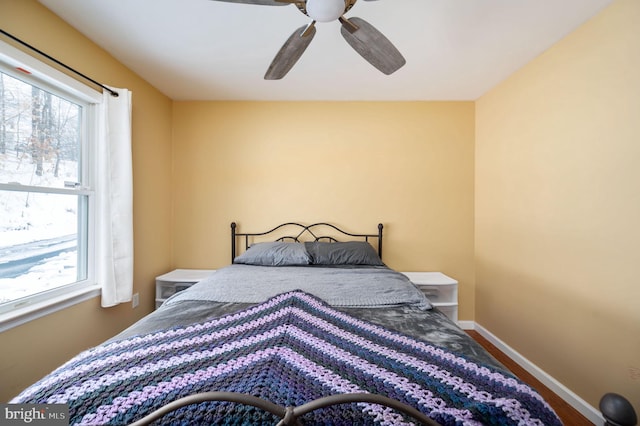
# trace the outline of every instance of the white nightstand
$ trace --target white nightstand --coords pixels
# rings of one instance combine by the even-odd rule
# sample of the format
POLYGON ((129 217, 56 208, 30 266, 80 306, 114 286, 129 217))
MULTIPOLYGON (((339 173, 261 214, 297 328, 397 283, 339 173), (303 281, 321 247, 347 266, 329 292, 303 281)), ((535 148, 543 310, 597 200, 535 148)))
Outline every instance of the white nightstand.
POLYGON ((189 287, 205 278, 216 270, 177 269, 163 275, 156 277, 156 309, 170 296, 189 287))
POLYGON ((457 322, 458 318, 458 282, 452 278, 440 272, 403 272, 427 297, 433 305, 449 317, 452 321, 457 322))

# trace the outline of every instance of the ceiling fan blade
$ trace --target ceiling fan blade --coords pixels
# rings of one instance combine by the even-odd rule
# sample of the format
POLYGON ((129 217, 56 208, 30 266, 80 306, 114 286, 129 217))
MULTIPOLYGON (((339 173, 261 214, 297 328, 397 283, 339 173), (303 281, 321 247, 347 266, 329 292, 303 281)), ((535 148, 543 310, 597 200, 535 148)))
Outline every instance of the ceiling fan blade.
POLYGON ((213 0, 215 1, 219 1, 232 3, 247 4, 263 5, 270 6, 283 6, 294 3, 296 1, 282 0, 213 0))
POLYGON ((316 33, 315 22, 313 22, 308 25, 298 28, 287 40, 276 55, 263 78, 267 80, 276 80, 284 77, 300 58, 312 40, 316 33))
POLYGON ((387 75, 391 74, 406 64, 406 60, 393 44, 379 31, 367 22, 360 18, 354 17, 348 19, 343 17, 340 20, 342 24, 341 33, 345 39, 351 46, 355 50, 372 65, 382 72, 387 75))

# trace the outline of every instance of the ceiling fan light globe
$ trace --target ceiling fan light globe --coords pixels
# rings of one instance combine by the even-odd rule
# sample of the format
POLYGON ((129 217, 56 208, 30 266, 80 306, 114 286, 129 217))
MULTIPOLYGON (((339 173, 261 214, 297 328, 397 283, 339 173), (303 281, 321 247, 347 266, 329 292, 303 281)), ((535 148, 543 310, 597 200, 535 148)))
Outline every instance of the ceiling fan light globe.
POLYGON ((344 14, 345 8, 345 0, 306 0, 306 11, 309 16, 316 21, 321 22, 329 22, 337 19, 344 14))

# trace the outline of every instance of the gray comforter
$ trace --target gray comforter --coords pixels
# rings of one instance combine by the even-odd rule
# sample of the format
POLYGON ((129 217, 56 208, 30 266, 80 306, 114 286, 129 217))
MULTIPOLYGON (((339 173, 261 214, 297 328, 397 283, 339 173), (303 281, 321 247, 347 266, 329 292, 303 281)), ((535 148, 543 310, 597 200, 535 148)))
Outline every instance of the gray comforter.
MULTIPOLYGON (((425 297, 404 275, 385 268, 352 268, 340 270, 336 268, 311 268, 316 272, 320 269, 334 269, 325 275, 332 277, 329 287, 325 289, 306 273, 295 278, 291 277, 271 287, 273 275, 277 277, 282 271, 272 270, 283 268, 232 265, 232 267, 220 269, 209 278, 173 296, 155 311, 110 340, 114 341, 133 336, 209 320, 248 308, 276 294, 292 289, 301 289, 324 299, 334 300, 337 308, 350 315, 429 342, 463 354, 476 362, 487 364, 503 369, 505 368, 438 309, 425 309, 425 297), (392 277, 402 282, 397 284, 405 295, 396 294, 390 295, 388 285, 378 281, 381 276, 392 277), (341 279, 353 274, 358 276, 357 291, 341 279), (272 268, 267 275, 256 274, 257 270, 247 268, 272 268), (377 285, 363 278, 370 273, 380 274, 374 281, 377 285), (363 295, 365 302, 357 301, 363 295), (374 305, 362 307, 363 303, 374 305), (240 275, 235 275, 235 271, 241 271, 240 275), (403 297, 409 299, 402 302, 403 297)), ((297 275, 308 267, 292 267, 297 275)))
POLYGON ((196 300, 235 303, 261 303, 281 293, 296 290, 301 290, 319 297, 331 306, 338 307, 357 307, 376 308, 394 306, 409 306, 421 309, 430 309, 431 305, 426 298, 406 276, 386 267, 348 267, 288 266, 281 267, 234 264, 217 271, 185 292, 177 293, 166 301, 167 305, 187 300, 196 300))

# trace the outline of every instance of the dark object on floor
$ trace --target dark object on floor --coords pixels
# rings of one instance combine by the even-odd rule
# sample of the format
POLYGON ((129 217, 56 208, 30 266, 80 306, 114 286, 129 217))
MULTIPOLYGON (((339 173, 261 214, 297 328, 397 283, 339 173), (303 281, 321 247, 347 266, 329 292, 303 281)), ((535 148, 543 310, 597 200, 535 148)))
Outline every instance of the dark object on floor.
POLYGON ((621 395, 614 393, 607 393, 601 398, 599 407, 606 421, 606 426, 633 426, 637 425, 637 416, 633 407, 629 401, 621 395))

